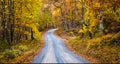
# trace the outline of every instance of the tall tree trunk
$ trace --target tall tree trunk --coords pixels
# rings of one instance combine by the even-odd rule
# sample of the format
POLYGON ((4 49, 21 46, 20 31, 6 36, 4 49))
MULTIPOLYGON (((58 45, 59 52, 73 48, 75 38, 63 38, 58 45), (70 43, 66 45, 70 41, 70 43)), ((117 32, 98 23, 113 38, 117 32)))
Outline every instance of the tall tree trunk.
POLYGON ((19 23, 18 30, 19 28, 17 35, 18 33, 17 39, 19 43, 21 39, 21 31, 20 33, 21 28, 22 16, 22 11, 23 13, 22 8, 23 4, 21 0, 20 3, 20 19, 18 23, 19 23))
POLYGON ((2 9, 1 13, 2 15, 1 19, 2 23, 2 33, 3 37, 2 35, 2 40, 5 40, 6 38, 6 29, 5 31, 6 27, 5 29, 6 23, 6 15, 5 11, 6 13, 5 6, 5 0, 4 0, 0 3, 2 4, 2 9))
POLYGON ((31 27, 31 40, 34 40, 34 33, 31 27))

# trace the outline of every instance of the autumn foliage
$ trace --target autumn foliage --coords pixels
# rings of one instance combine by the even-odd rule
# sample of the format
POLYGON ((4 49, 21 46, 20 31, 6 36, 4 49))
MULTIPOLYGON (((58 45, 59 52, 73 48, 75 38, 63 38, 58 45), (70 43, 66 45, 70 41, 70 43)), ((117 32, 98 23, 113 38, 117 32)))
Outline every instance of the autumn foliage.
MULTIPOLYGON (((29 41, 37 40, 41 40, 41 32, 48 29, 54 28, 58 28, 63 30, 70 34, 70 35, 79 37, 79 39, 73 43, 72 44, 76 45, 74 43, 80 41, 78 40, 83 39, 83 41, 87 39, 89 39, 90 42, 93 42, 90 45, 88 42, 84 45, 86 45, 88 49, 89 47, 94 41, 95 43, 97 42, 94 46, 97 46, 98 43, 103 43, 105 44, 108 42, 111 44, 119 44, 119 40, 120 24, 120 0, 0 0, 0 52, 6 51, 4 50, 6 49, 10 49, 10 50, 7 50, 5 54, 9 54, 8 52, 12 53, 11 52, 11 49, 14 45, 18 44, 22 41, 26 41, 31 40, 29 41), (105 40, 106 38, 105 42, 103 42, 104 40, 104 36, 109 35, 109 34, 114 36, 115 37, 109 36, 112 38, 106 37, 105 40), (99 40, 97 41, 94 40, 97 39, 99 40), (100 42, 98 42, 99 41, 100 39, 100 42)), ((76 48, 79 48, 79 46, 76 46, 76 48)))

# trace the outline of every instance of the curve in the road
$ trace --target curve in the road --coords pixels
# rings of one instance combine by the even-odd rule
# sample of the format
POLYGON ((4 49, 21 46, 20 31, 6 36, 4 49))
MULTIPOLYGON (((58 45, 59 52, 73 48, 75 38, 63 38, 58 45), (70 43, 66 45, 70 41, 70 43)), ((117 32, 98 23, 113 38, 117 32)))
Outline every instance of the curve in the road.
POLYGON ((66 47, 63 40, 55 35, 54 32, 58 29, 52 29, 48 31, 45 36, 46 43, 44 48, 43 48, 42 52, 37 55, 32 63, 90 63, 90 62, 81 57, 79 57, 79 56, 75 54, 66 47))

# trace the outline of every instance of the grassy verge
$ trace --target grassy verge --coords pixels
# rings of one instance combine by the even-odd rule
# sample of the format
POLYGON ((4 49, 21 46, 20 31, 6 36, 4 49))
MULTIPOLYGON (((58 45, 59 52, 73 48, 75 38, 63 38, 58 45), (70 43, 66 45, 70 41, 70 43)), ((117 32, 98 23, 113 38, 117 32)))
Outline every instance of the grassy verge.
POLYGON ((36 55, 40 52, 44 45, 44 40, 42 39, 42 35, 40 39, 41 40, 30 40, 22 41, 19 43, 15 45, 14 44, 11 48, 13 49, 5 49, 1 52, 0 53, 0 63, 31 63, 36 55))
POLYGON ((112 34, 104 35, 101 37, 97 37, 93 39, 83 38, 85 39, 80 39, 80 37, 76 37, 76 38, 70 40, 69 43, 70 45, 73 49, 81 54, 88 56, 86 57, 91 57, 99 61, 96 62, 105 63, 119 63, 120 61, 120 42, 119 37, 120 39, 120 33, 116 34, 112 34))

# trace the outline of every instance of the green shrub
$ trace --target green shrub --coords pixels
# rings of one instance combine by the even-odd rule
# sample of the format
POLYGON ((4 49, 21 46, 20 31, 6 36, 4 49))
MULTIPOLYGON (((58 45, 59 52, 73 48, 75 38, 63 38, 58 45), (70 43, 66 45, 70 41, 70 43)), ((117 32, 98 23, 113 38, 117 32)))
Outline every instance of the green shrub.
POLYGON ((7 40, 3 40, 1 41, 0 42, 0 49, 3 49, 8 48, 8 44, 7 40))
POLYGON ((20 45, 19 48, 19 50, 23 51, 27 51, 28 49, 29 48, 25 45, 20 45))
POLYGON ((74 32, 69 32, 69 35, 72 36, 74 35, 74 32))
POLYGON ((8 49, 3 52, 3 56, 6 58, 14 58, 21 55, 21 51, 16 49, 10 50, 8 49))

